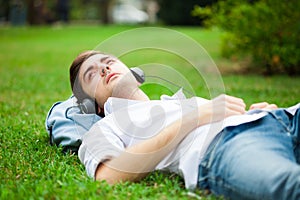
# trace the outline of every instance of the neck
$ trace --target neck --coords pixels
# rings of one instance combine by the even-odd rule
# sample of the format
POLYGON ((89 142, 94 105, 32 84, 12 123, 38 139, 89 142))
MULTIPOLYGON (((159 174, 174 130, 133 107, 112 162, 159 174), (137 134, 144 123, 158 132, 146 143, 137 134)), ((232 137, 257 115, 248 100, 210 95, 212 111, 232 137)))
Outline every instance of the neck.
POLYGON ((148 101, 149 99, 149 98, 140 88, 136 87, 128 87, 124 88, 119 88, 118 90, 114 90, 112 97, 123 98, 133 100, 148 101))
POLYGON ((134 100, 148 101, 149 99, 149 97, 139 88, 137 88, 132 94, 129 98, 129 99, 134 100))

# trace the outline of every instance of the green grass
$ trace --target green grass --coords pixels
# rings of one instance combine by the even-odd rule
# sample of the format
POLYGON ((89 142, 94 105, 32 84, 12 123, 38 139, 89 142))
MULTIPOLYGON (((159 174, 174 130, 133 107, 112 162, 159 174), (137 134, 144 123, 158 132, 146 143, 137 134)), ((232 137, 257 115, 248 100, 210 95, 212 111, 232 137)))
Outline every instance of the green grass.
MULTIPOLYGON (((183 181, 177 176, 171 174, 153 173, 140 183, 126 183, 110 186, 105 183, 95 182, 88 178, 83 167, 75 155, 63 155, 58 148, 49 145, 48 138, 44 125, 44 120, 48 110, 54 101, 63 100, 69 97, 71 93, 69 84, 68 69, 74 57, 83 50, 92 49, 104 40, 117 33, 134 28, 129 26, 70 26, 66 27, 0 27, 0 93, 0 165, 1 169, 0 176, 0 199, 80 199, 84 198, 97 199, 193 199, 184 188, 183 181)), ((247 105, 260 101, 269 101, 285 107, 299 102, 300 84, 299 77, 276 76, 270 77, 264 77, 256 75, 238 75, 228 74, 222 76, 225 86, 226 93, 244 98, 247 105)), ((131 66, 152 62, 161 63, 171 66, 182 74, 191 85, 196 94, 206 97, 210 97, 210 92, 205 85, 203 78, 197 74, 187 61, 175 55, 165 52, 148 49, 139 51, 123 56, 122 59, 131 66)), ((205 47, 218 65, 224 61, 220 58, 219 47, 221 33, 217 30, 202 30, 198 28, 192 28, 172 27, 175 29, 191 37, 205 47)), ((159 97, 156 93, 166 92, 171 93, 175 89, 168 86, 162 87, 156 84, 149 84, 142 87, 153 100, 159 97)), ((215 198, 197 190, 197 194, 206 199, 215 198)))

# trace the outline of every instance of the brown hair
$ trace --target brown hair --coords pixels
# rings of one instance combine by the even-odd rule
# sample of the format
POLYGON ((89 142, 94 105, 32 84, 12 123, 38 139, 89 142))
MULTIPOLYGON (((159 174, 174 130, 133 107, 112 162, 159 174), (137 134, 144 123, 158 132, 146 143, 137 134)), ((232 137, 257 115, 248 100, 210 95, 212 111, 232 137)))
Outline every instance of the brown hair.
POLYGON ((70 78, 70 82, 73 94, 77 99, 80 104, 85 98, 90 98, 83 90, 78 76, 81 66, 83 63, 85 61, 90 57, 97 54, 104 54, 98 51, 90 50, 88 51, 86 51, 79 54, 72 63, 69 70, 70 78))

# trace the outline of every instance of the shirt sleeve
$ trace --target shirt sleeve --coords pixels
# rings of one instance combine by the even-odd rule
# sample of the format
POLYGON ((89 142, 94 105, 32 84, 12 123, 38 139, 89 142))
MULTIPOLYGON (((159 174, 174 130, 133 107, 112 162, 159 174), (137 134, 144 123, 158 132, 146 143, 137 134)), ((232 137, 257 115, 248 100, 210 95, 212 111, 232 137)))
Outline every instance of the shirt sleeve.
POLYGON ((95 173, 97 168, 99 164, 103 162, 111 159, 118 156, 125 148, 124 144, 120 138, 108 127, 104 123, 98 122, 85 134, 82 140, 82 143, 79 149, 78 155, 80 160, 84 165, 87 173, 89 177, 95 178, 95 173))

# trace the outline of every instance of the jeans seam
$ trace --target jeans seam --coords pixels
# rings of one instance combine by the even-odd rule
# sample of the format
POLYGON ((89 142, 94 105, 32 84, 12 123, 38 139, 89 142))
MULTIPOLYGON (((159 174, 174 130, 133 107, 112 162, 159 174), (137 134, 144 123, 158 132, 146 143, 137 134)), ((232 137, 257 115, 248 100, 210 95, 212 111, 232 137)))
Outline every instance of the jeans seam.
POLYGON ((219 146, 220 142, 221 142, 223 137, 224 137, 224 132, 222 131, 221 133, 216 136, 215 141, 211 147, 211 148, 207 155, 208 155, 207 159, 207 163, 205 165, 206 168, 210 168, 212 164, 213 160, 212 158, 214 157, 217 149, 216 147, 219 146))
POLYGON ((220 143, 223 133, 224 132, 220 132, 217 136, 216 135, 213 141, 209 147, 206 153, 204 160, 200 163, 199 168, 201 167, 202 168, 202 172, 201 177, 203 178, 198 177, 198 185, 199 183, 204 181, 204 182, 208 183, 210 181, 207 178, 207 176, 209 172, 209 170, 208 170, 212 164, 212 158, 214 154, 215 156, 216 146, 220 143))

